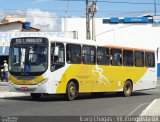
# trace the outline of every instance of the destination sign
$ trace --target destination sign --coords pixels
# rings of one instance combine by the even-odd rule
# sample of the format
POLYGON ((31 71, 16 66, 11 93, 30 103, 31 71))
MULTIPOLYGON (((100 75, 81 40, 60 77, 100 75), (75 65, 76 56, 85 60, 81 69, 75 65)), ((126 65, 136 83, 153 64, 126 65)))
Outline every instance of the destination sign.
POLYGON ((47 44, 47 39, 45 38, 39 38, 41 37, 36 38, 32 37, 34 38, 30 37, 27 37, 29 38, 15 38, 11 40, 11 44, 21 45, 24 44, 47 44))

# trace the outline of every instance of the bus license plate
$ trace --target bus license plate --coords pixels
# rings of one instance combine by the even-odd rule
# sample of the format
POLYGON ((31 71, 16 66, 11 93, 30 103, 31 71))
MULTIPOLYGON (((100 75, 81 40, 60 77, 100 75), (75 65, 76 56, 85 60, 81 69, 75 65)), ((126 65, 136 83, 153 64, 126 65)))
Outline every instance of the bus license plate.
POLYGON ((21 87, 20 90, 23 91, 28 91, 28 87, 21 87))

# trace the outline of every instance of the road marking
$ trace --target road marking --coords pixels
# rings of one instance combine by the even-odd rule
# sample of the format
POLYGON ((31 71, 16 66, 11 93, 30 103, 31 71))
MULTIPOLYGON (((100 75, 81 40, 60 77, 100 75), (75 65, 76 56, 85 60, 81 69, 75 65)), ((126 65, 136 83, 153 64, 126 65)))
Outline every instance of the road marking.
POLYGON ((147 108, 139 115, 141 116, 145 116, 145 114, 149 111, 147 110, 151 110, 150 109, 155 103, 158 99, 156 99, 152 101, 150 105, 149 103, 149 107, 148 105, 147 108))
POLYGON ((138 109, 147 104, 149 103, 145 103, 141 104, 138 106, 132 111, 127 115, 130 116, 134 114, 132 113, 135 113, 138 109))

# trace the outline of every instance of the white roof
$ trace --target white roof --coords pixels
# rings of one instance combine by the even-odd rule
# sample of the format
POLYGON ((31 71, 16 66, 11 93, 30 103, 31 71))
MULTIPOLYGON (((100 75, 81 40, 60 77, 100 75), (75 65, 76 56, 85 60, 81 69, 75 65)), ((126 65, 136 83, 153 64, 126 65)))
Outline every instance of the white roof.
POLYGON ((59 42, 70 43, 77 44, 90 45, 97 45, 99 44, 95 41, 91 40, 86 40, 72 39, 68 38, 56 37, 49 37, 49 39, 48 37, 49 41, 54 42, 59 42))

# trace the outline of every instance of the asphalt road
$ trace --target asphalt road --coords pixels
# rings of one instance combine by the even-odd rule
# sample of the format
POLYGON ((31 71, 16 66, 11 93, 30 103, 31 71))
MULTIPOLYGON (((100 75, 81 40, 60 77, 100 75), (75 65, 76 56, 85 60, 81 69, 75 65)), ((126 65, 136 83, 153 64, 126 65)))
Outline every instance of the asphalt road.
POLYGON ((81 94, 78 98, 77 100, 71 101, 65 101, 63 97, 61 96, 43 96, 39 101, 35 101, 33 100, 28 96, 22 97, 18 97, 6 98, 0 99, 0 115, 5 116, 87 116, 96 116, 94 115, 101 116, 129 116, 127 115, 134 116, 139 116, 144 109, 155 99, 160 97, 160 88, 155 89, 142 91, 139 91, 135 93, 130 97, 122 97, 118 96, 114 93, 108 93, 105 95, 101 97, 94 97, 90 95, 92 94, 81 94))

